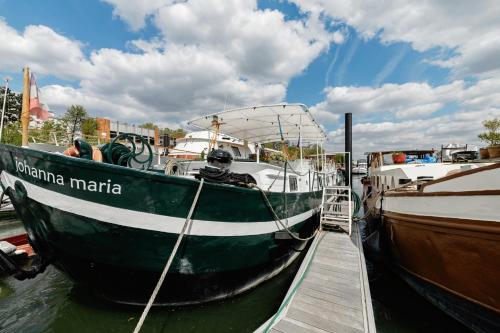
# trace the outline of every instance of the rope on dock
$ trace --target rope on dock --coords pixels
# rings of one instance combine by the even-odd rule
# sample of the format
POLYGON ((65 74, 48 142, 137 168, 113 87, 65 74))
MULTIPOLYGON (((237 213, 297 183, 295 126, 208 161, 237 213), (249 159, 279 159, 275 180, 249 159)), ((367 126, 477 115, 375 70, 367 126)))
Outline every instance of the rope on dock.
POLYGON ((172 263, 179 246, 184 235, 189 226, 191 221, 191 217, 195 208, 202 188, 204 183, 204 179, 202 178, 192 204, 185 222, 181 232, 178 237, 176 243, 160 277, 152 294, 133 332, 133 333, 137 333, 139 332, 152 305, 160 289, 168 271, 172 263))

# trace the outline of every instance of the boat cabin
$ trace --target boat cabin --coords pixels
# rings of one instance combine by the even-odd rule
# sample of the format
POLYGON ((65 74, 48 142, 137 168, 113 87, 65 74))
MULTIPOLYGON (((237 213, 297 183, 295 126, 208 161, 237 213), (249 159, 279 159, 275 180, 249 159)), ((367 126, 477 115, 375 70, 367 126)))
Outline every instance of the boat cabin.
POLYGON ((422 150, 381 151, 364 153, 367 155, 368 173, 365 183, 378 192, 398 188, 410 183, 423 182, 440 178, 453 173, 478 167, 483 165, 480 163, 464 163, 438 162, 436 151, 432 149, 422 150))
MULTIPOLYGON (((195 160, 207 155, 209 151, 211 141, 215 134, 213 131, 196 131, 187 134, 184 138, 177 138, 175 147, 169 152, 168 156, 172 158, 195 160)), ((255 154, 255 144, 221 133, 217 133, 214 145, 214 149, 221 149, 226 151, 232 155, 234 159, 247 159, 253 154, 255 154)))
MULTIPOLYGON (((203 145, 208 143, 207 160, 175 161, 178 166, 176 175, 184 177, 197 177, 211 166, 210 153, 218 149, 226 152, 231 155, 230 161, 225 168, 231 173, 238 175, 250 175, 257 186, 269 191, 282 192, 308 192, 322 189, 323 184, 333 184, 335 177, 334 173, 326 173, 318 169, 320 156, 315 160, 302 158, 302 139, 311 142, 322 142, 326 141, 326 135, 321 127, 315 121, 306 106, 299 104, 277 104, 279 105, 260 106, 223 111, 192 120, 187 124, 200 129, 200 133, 211 134, 210 142, 204 137, 203 145), (300 159, 293 161, 288 160, 280 165, 271 164, 260 160, 261 151, 270 149, 262 147, 265 143, 276 142, 282 142, 282 152, 274 150, 275 153, 287 154, 286 141, 298 141, 300 148, 300 159), (234 148, 238 148, 241 158, 234 148), (229 142, 223 141, 229 137, 229 142)), ((191 142, 188 137, 185 142, 191 142)))

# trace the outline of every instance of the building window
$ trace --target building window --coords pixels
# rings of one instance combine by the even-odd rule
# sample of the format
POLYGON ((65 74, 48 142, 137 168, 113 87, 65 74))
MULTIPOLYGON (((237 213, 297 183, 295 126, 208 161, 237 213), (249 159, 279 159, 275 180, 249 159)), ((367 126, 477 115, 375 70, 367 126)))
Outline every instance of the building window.
POLYGON ((238 148, 239 147, 231 146, 233 153, 235 157, 241 157, 241 154, 238 148))
POLYGON ((298 191, 298 187, 297 178, 295 177, 290 176, 289 179, 289 183, 290 191, 298 191))

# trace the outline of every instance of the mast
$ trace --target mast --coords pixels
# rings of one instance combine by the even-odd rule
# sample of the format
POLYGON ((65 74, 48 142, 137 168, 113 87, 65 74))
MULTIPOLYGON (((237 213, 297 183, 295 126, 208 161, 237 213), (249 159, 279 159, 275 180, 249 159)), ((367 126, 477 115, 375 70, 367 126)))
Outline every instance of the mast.
POLYGON ((208 154, 210 153, 212 149, 214 149, 217 144, 217 140, 220 129, 220 125, 223 123, 218 121, 218 116, 216 115, 214 115, 212 121, 212 127, 214 128, 213 133, 212 139, 210 140, 209 145, 208 154))
POLYGON ((22 111, 21 115, 22 137, 22 146, 27 148, 28 144, 28 137, 29 133, 28 130, 30 118, 29 108, 30 96, 30 88, 29 69, 27 66, 24 70, 23 85, 23 92, 22 111))

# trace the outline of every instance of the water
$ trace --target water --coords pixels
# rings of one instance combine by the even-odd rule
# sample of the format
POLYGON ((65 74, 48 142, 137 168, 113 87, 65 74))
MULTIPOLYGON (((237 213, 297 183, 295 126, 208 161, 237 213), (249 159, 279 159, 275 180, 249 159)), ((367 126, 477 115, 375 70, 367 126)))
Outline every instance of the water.
MULTIPOLYGON (((142 312, 143 307, 120 305, 94 298, 85 291, 77 287, 64 275, 51 265, 45 273, 32 280, 18 281, 13 278, 0 279, 0 332, 132 332, 142 312)), ((154 307, 149 314, 141 332, 251 332, 276 312, 300 262, 297 261, 281 274, 251 291, 225 301, 210 303, 204 305, 184 307, 154 307)))
MULTIPOLYGON (((132 332, 142 311, 141 307, 119 305, 94 298, 87 292, 76 286, 62 273, 50 266, 45 273, 31 280, 18 281, 11 277, 0 279, 0 332, 24 332, 28 333, 49 332, 132 332)), ((147 318, 141 332, 251 332, 269 318, 278 308, 300 263, 299 260, 278 276, 248 292, 228 300, 198 306, 153 308, 147 318)), ((466 328, 433 306, 418 295, 396 276, 382 267, 368 262, 372 300, 378 332, 469 332, 466 328)), ((357 192, 361 189, 359 177, 355 177, 353 182, 357 192)), ((9 221, 10 229, 19 227, 19 222, 9 221)), ((0 238, 3 232, 1 226, 4 221, 0 221, 0 238)))

